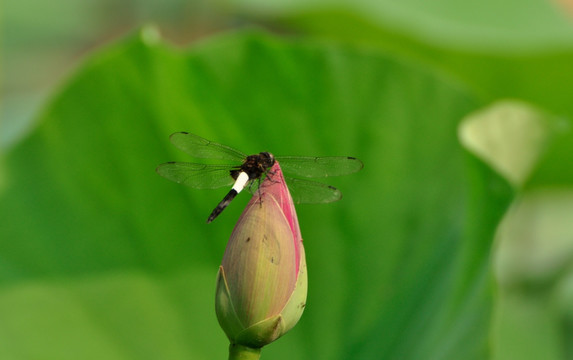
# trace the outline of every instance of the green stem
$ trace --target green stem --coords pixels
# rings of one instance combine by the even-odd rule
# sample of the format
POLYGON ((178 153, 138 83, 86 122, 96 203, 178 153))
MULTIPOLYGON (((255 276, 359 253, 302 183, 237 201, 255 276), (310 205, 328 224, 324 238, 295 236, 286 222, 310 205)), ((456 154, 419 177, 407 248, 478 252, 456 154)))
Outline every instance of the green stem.
POLYGON ((234 344, 230 344, 229 349, 229 360, 259 360, 261 352, 261 348, 250 348, 242 345, 234 344))

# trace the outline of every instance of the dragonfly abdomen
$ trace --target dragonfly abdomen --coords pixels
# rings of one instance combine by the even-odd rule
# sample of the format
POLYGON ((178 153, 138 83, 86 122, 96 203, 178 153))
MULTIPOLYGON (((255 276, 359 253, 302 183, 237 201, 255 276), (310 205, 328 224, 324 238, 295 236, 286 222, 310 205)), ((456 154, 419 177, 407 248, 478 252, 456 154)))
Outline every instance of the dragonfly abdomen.
POLYGON ((245 188, 250 179, 249 175, 243 171, 240 171, 236 177, 235 183, 232 188, 229 192, 211 213, 207 221, 208 224, 213 221, 228 205, 235 197, 235 196, 245 188))
POLYGON ((229 192, 224 198, 211 213, 207 221, 207 223, 211 223, 229 204, 235 197, 238 193, 234 188, 229 191, 229 192))

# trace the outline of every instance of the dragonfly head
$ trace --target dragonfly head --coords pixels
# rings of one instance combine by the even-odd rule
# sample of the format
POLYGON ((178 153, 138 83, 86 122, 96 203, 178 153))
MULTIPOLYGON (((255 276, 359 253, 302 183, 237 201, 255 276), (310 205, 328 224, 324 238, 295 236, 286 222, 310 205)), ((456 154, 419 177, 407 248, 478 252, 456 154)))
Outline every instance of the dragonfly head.
POLYGON ((259 161, 262 166, 266 169, 271 167, 273 166, 275 162, 275 158, 274 155, 268 152, 261 152, 259 155, 259 161))

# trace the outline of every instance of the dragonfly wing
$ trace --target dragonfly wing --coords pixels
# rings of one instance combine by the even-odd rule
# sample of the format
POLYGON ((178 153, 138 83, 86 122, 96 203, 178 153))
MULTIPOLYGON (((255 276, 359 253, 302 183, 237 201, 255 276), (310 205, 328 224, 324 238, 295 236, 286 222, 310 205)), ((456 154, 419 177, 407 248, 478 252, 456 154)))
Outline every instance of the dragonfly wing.
POLYGON ((247 155, 238 150, 232 148, 218 143, 213 142, 193 134, 184 132, 178 132, 172 134, 170 137, 170 141, 178 148, 194 158, 227 160, 241 163, 245 159, 247 155))
POLYGON ((306 180, 286 177, 286 180, 289 190, 294 202, 298 204, 305 203, 327 203, 337 201, 342 198, 341 192, 336 188, 322 183, 306 180))
POLYGON ((190 187, 198 189, 213 189, 228 186, 234 183, 234 179, 230 174, 230 170, 236 167, 229 165, 213 165, 192 163, 180 162, 168 162, 158 166, 156 170, 158 174, 172 181, 183 184, 190 187))
POLYGON ((309 157, 287 156, 275 157, 279 162, 282 169, 286 174, 303 177, 314 178, 345 175, 357 172, 363 168, 363 163, 358 159, 351 157, 309 157))

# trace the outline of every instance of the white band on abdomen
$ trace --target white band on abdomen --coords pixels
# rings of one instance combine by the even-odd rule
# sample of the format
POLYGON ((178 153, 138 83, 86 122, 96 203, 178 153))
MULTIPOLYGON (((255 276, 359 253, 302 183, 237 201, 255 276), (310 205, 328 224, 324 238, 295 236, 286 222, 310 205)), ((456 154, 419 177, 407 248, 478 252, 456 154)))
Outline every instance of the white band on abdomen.
POLYGON ((240 172, 232 188, 234 190, 238 193, 242 191, 249 180, 249 176, 244 172, 240 172))

